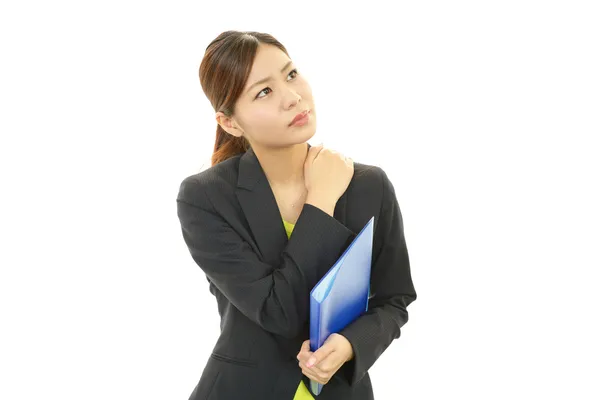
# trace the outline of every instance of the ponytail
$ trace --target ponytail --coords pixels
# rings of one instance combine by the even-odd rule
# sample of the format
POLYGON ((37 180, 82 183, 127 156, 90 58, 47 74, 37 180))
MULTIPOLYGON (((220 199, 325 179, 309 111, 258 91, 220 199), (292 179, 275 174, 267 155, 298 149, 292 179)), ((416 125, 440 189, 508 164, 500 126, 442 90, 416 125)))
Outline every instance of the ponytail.
POLYGON ((247 151, 251 146, 244 136, 237 137, 228 133, 218 124, 217 125, 215 144, 211 160, 211 167, 230 158, 247 151))

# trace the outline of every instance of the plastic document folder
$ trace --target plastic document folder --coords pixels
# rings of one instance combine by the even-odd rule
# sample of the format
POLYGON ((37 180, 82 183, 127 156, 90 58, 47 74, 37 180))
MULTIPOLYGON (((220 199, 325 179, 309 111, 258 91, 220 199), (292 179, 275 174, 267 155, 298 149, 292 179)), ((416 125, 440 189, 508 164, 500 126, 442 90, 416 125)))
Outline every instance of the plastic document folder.
MULTIPOLYGON (((314 287, 311 292, 310 301, 310 347, 312 352, 316 351, 332 333, 337 333, 356 319, 368 309, 368 303, 370 295, 370 278, 372 258, 374 216, 371 218, 336 262, 314 287)), ((320 395, 323 385, 311 379, 310 386, 313 395, 320 395)))

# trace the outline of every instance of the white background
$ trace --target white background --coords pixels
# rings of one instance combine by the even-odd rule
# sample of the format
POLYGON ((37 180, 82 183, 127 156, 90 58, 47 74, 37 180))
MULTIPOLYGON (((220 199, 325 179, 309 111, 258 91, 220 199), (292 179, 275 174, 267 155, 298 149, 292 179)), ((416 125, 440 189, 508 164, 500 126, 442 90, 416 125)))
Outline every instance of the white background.
POLYGON ((181 236, 175 200, 181 180, 209 164, 216 127, 214 112, 201 90, 197 70, 208 42, 227 29, 269 32, 281 41, 311 84, 319 112, 317 134, 308 142, 334 148, 359 162, 381 166, 393 182, 403 216, 417 299, 409 308, 410 318, 401 335, 370 369, 376 399, 600 399, 600 365, 598 310, 599 229, 600 39, 599 14, 593 1, 525 1, 313 2, 278 2, 122 1, 3 2, 0 11, 0 170, 2 175, 0 277, 0 399, 188 399, 219 333, 218 312, 204 275, 192 259, 181 236))

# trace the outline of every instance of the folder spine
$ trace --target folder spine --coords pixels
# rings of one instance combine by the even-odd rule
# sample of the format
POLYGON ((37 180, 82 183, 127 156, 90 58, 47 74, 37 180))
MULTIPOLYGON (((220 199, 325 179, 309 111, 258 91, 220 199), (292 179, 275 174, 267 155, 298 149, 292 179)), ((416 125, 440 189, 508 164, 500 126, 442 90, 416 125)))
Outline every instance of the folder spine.
POLYGON ((313 352, 317 350, 319 346, 318 342, 320 335, 320 305, 318 301, 311 297, 310 302, 310 350, 313 352))
MULTIPOLYGON (((321 340, 321 316, 321 306, 323 305, 311 296, 310 299, 310 350, 313 352, 317 350, 320 346, 319 340, 321 340)), ((310 380, 309 388, 313 396, 318 396, 322 389, 322 385, 317 382, 310 380)))

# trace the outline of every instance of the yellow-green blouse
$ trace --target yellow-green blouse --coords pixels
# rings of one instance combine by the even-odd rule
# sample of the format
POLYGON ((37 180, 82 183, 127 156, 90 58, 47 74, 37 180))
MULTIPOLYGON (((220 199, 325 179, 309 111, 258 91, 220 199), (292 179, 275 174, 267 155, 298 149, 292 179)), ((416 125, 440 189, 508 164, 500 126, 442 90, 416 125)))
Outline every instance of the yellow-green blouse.
MULTIPOLYGON (((293 399, 294 400, 314 400, 314 397, 313 397, 304 383, 303 380, 301 380, 297 390, 293 399)), ((289 240, 293 229, 295 225, 287 222, 288 221, 282 220, 289 240)))

